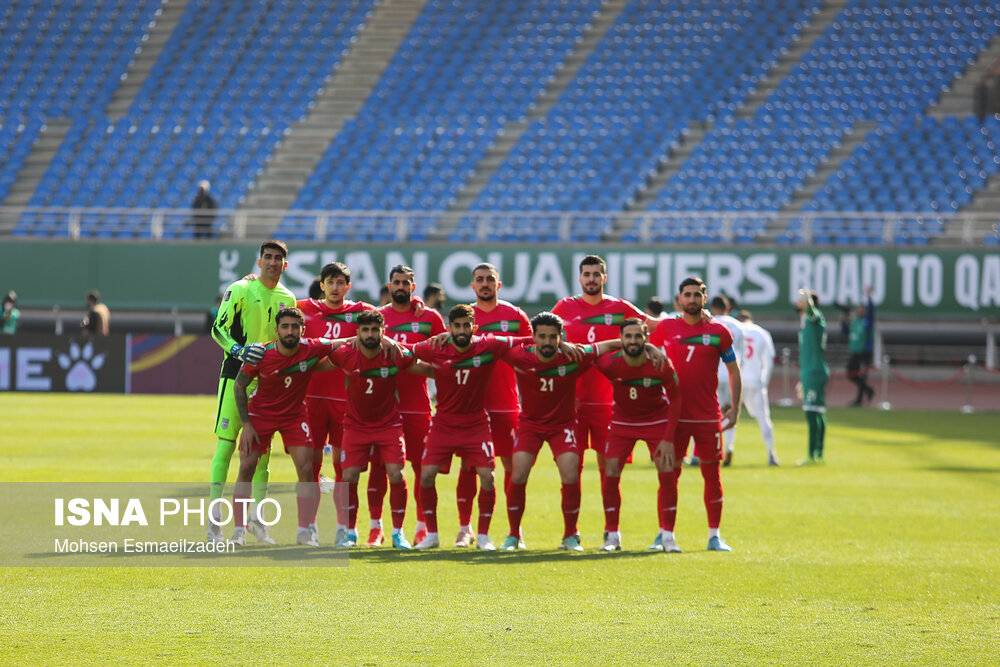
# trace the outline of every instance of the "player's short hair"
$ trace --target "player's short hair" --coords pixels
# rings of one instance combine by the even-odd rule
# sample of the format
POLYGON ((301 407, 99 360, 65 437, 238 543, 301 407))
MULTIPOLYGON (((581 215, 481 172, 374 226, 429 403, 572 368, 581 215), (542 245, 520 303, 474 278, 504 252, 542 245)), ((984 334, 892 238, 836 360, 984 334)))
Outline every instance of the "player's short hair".
POLYGON ((465 304, 457 304, 450 309, 448 316, 449 324, 454 322, 458 319, 465 318, 472 318, 474 321, 475 312, 471 305, 465 304))
POLYGON ((275 316, 275 325, 278 325, 283 318, 291 317, 299 321, 299 322, 303 327, 305 324, 305 318, 303 313, 298 307, 286 307, 280 309, 275 316))
POLYGON ((321 282, 325 282, 329 278, 344 277, 347 284, 351 284, 351 272, 348 266, 340 262, 331 262, 322 267, 320 275, 321 282))
POLYGON ((424 290, 423 296, 425 300, 432 296, 440 294, 444 294, 444 290, 443 286, 438 283, 429 283, 424 290))
POLYGON ((710 308, 720 310, 724 313, 728 311, 730 306, 728 298, 724 295, 720 295, 713 297, 710 303, 710 308))
POLYGON ((263 257, 265 250, 268 249, 280 251, 283 257, 287 259, 288 255, 288 247, 283 241, 276 239, 270 239, 263 242, 260 247, 259 256, 263 257))
POLYGON ((483 270, 487 270, 494 274, 499 280, 499 271, 497 267, 491 263, 484 262, 479 264, 473 268, 473 275, 478 271, 483 270))
POLYGON ((411 281, 415 281, 415 271, 410 267, 403 264, 397 264, 390 269, 388 278, 388 282, 392 283, 393 275, 397 273, 401 273, 407 275, 411 281))
POLYGON ((591 254, 584 257, 579 264, 579 271, 582 273, 584 266, 599 265, 600 267, 602 275, 607 273, 606 262, 599 256, 591 254))
POLYGON ((644 335, 648 334, 648 329, 646 323, 642 319, 635 317, 631 317, 624 320, 620 326, 620 331, 624 331, 628 326, 639 325, 644 335))
POLYGON ((99 291, 95 289, 91 289, 86 294, 86 299, 94 301, 96 303, 100 303, 101 295, 99 291))
POLYGON ((744 309, 739 311, 737 319, 742 322, 753 322, 753 317, 751 312, 744 309))
POLYGON ((359 313, 355 319, 358 326, 376 324, 380 327, 383 327, 385 322, 383 314, 377 310, 366 310, 359 313))
POLYGON ((530 321, 531 328, 534 332, 540 326, 551 326, 556 328, 561 336, 564 332, 564 322, 561 317, 551 312, 545 311, 534 316, 530 321))
POLYGON ((647 312, 656 317, 660 316, 664 310, 664 306, 662 300, 658 297, 655 296, 650 298, 646 305, 647 312))
POLYGON ((317 300, 322 299, 324 295, 321 285, 321 281, 319 277, 315 277, 310 284, 308 290, 308 294, 309 298, 317 300))
POLYGON ((695 276, 689 276, 680 283, 678 290, 678 294, 682 293, 685 287, 692 285, 698 286, 703 294, 707 294, 707 288, 703 280, 695 276))

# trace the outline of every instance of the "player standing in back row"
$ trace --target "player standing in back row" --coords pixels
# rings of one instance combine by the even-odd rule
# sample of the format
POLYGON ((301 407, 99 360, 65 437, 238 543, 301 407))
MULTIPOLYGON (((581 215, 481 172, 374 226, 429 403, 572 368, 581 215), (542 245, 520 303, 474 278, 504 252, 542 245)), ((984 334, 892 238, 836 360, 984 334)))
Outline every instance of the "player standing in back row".
POLYGON ((689 277, 680 283, 678 298, 683 317, 663 320, 649 339, 652 344, 664 347, 678 375, 683 393, 682 409, 676 432, 674 473, 673 485, 667 489, 662 500, 661 514, 664 518, 664 527, 659 536, 660 545, 654 542, 651 549, 679 552, 674 535, 677 500, 677 488, 683 459, 690 441, 694 439, 694 455, 698 457, 704 484, 704 501, 708 518, 709 533, 708 550, 731 551, 720 535, 723 495, 720 472, 722 458, 721 431, 737 424, 742 396, 742 381, 730 331, 719 322, 703 320, 702 315, 707 292, 704 282, 696 277, 689 277), (723 415, 716 391, 718 384, 717 372, 720 359, 727 365, 733 406, 723 415))
MULTIPOLYGON (((233 384, 244 362, 256 363, 264 356, 263 343, 275 338, 275 317, 280 310, 295 305, 295 295, 279 282, 287 263, 288 248, 283 241, 269 240, 262 243, 257 264, 261 272, 258 280, 241 279, 227 287, 211 330, 212 337, 224 351, 217 398, 217 411, 215 425, 216 449, 212 462, 210 480, 210 503, 222 497, 232 456, 237 446, 236 440, 240 429, 240 419, 233 391, 233 384)), ((269 450, 261 455, 256 467, 252 494, 255 502, 260 502, 266 495, 268 478, 269 450)), ((265 525, 252 521, 250 526, 257 540, 273 544, 265 525)), ((208 522, 208 541, 224 540, 220 526, 208 522)))
MULTIPOLYGON (((589 344, 620 337, 620 325, 627 319, 634 317, 646 322, 645 314, 628 301, 604 294, 604 287, 607 280, 606 265, 603 259, 595 255, 588 255, 581 260, 579 278, 582 294, 561 299, 551 311, 564 320, 567 341, 578 344, 589 344)), ((580 465, 582 470, 584 453, 588 446, 596 451, 599 473, 603 481, 605 464, 604 457, 612 415, 613 395, 612 384, 595 367, 580 375, 577 387, 577 425, 576 440, 581 449, 580 465)), ((657 325, 654 320, 649 326, 657 325)))
MULTIPOLYGON (((486 407, 489 417, 495 455, 504 467, 503 488, 505 492, 511 480, 513 450, 520 408, 515 373, 509 364, 504 361, 498 361, 494 369, 492 382, 486 398, 486 407)), ((492 334, 506 336, 531 336, 531 327, 526 314, 521 308, 498 298, 498 293, 502 285, 498 269, 490 263, 482 263, 474 267, 471 286, 476 294, 476 302, 474 306, 476 334, 492 334)), ((464 467, 460 469, 456 490, 460 528, 455 544, 456 548, 470 546, 475 537, 471 525, 472 501, 476 493, 476 473, 464 467)))
POLYGON ((768 331, 753 321, 752 314, 746 310, 741 310, 737 317, 743 325, 745 340, 745 357, 741 367, 743 390, 743 405, 747 411, 757 422, 768 453, 768 465, 773 466, 780 466, 776 453, 774 438, 774 428, 770 413, 768 390, 774 364, 775 349, 772 337, 768 331))
POLYGON ((825 318, 819 308, 819 299, 814 291, 800 288, 797 305, 801 320, 801 327, 798 334, 799 346, 800 379, 803 391, 803 407, 808 427, 808 458, 798 462, 797 465, 823 463, 826 422, 826 412, 825 389, 830 373, 825 356, 827 341, 827 327, 825 318))

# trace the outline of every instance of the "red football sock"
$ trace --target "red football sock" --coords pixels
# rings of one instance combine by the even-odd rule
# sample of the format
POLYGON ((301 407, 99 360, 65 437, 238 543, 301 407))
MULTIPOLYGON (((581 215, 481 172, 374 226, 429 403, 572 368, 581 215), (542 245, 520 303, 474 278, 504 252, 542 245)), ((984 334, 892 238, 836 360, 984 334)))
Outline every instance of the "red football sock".
POLYGON ((620 477, 611 477, 605 476, 602 480, 602 494, 605 516, 605 531, 611 532, 619 530, 619 519, 621 504, 620 477))
POLYGON ((474 471, 470 471, 463 465, 460 469, 456 489, 456 501, 458 509, 459 523, 463 526, 471 524, 473 505, 476 495, 478 475, 474 471))
POLYGON ((510 468, 506 467, 504 469, 504 477, 503 488, 505 495, 507 492, 507 490, 511 483, 512 476, 512 472, 510 468))
POLYGON ((657 496, 657 504, 660 527, 662 530, 673 531, 675 526, 677 510, 678 490, 676 479, 676 475, 671 471, 658 473, 659 485, 657 496))
POLYGON ((382 514, 385 496, 388 488, 388 479, 383 464, 372 461, 368 482, 367 491, 370 516, 371 520, 381 520, 382 514))
POLYGON ((479 512, 477 533, 483 535, 488 534, 492 517, 496 502, 496 489, 480 489, 478 499, 479 512))
POLYGON ((578 479, 577 483, 563 484, 561 488, 562 502, 561 506, 564 520, 564 539, 576 534, 578 530, 577 525, 579 515, 581 499, 581 485, 578 479))
POLYGON ((313 475, 312 477, 314 493, 309 497, 310 503, 307 516, 307 526, 316 523, 319 508, 322 495, 319 489, 318 484, 322 461, 313 463, 313 475))
POLYGON ((234 522, 235 527, 240 527, 247 528, 246 508, 251 500, 251 495, 234 494, 233 498, 234 500, 233 506, 234 522))
POLYGON ((359 501, 358 500, 358 482, 347 483, 348 489, 348 503, 347 507, 348 519, 348 527, 350 531, 355 531, 356 527, 359 501))
POLYGON ((436 489, 434 486, 427 487, 421 486, 420 489, 423 512, 423 517, 427 525, 428 532, 433 533, 437 533, 438 529, 437 524, 436 508, 438 499, 436 489))
POLYGON ((297 503, 298 517, 298 526, 301 528, 308 528, 314 515, 311 514, 313 507, 313 498, 305 495, 297 495, 296 499, 297 503))
POLYGON ((338 526, 346 526, 348 522, 348 516, 349 494, 348 484, 344 482, 336 482, 332 494, 336 512, 336 519, 338 526))
POLYGON ((416 514, 418 521, 424 521, 423 514, 423 508, 420 487, 420 480, 422 467, 419 462, 413 462, 411 464, 414 474, 414 491, 413 495, 415 504, 416 514))
POLYGON ((507 509, 510 531, 509 535, 519 537, 521 522, 524 512, 526 484, 519 484, 511 482, 508 486, 506 493, 507 509))
POLYGON ((402 529, 405 517, 407 500, 407 486, 404 478, 401 482, 390 484, 389 499, 393 529, 402 529))
POLYGON ((700 467, 704 481, 704 501, 708 518, 708 527, 713 530, 720 527, 723 504, 723 490, 720 475, 720 461, 701 462, 700 467))

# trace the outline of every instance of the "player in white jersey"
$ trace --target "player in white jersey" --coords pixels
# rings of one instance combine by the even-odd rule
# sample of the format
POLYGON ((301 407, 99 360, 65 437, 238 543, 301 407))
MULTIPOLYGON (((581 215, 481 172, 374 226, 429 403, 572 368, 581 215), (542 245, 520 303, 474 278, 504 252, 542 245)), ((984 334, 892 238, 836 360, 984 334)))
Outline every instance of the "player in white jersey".
POLYGON ((774 365, 775 349, 772 337, 767 330, 753 322, 751 312, 742 309, 737 317, 742 325, 745 339, 745 355, 741 370, 743 385, 742 401, 747 411, 757 422, 768 452, 768 462, 771 467, 780 465, 776 455, 773 424, 771 419, 768 392, 768 388, 774 365))
MULTIPOLYGON (((745 356, 745 339, 741 323, 735 318, 727 314, 731 308, 729 300, 723 295, 713 297, 710 307, 713 317, 731 332, 733 339, 733 350, 740 367, 742 368, 745 356)), ((719 383, 718 390, 719 403, 724 414, 732 405, 728 369, 726 365, 720 361, 718 372, 719 383)), ((723 431, 724 451, 723 466, 730 466, 735 444, 735 427, 723 431)))

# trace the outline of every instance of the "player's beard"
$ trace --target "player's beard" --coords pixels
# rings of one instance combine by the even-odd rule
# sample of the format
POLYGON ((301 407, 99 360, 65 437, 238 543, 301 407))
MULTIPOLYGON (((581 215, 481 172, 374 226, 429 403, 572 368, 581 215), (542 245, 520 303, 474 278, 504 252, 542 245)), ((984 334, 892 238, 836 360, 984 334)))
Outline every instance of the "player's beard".
POLYGON ((482 288, 477 293, 477 297, 482 301, 491 301, 496 298, 496 292, 489 288, 482 288))
POLYGON ((601 293, 602 289, 602 284, 595 282, 591 283, 587 283, 582 286, 583 292, 588 295, 597 295, 601 293))
POLYGON ((541 356, 545 358, 550 358, 555 356, 557 349, 555 346, 539 346, 538 350, 541 356))
POLYGON ((690 302, 683 306, 684 312, 689 315, 696 315, 701 313, 702 307, 696 303, 690 302))
POLYGON ((628 356, 634 358, 640 357, 644 349, 644 345, 640 344, 634 344, 630 345, 624 345, 623 348, 624 353, 628 356))
POLYGON ((471 335, 457 335, 453 334, 452 336, 453 342, 456 347, 465 348, 470 344, 471 340, 471 335))
POLYGON ((393 302, 397 304, 404 305, 410 303, 411 297, 410 293, 404 290, 399 290, 392 293, 391 296, 393 302))
POLYGON ((290 335, 280 339, 281 344, 286 350, 290 350, 295 349, 298 345, 300 341, 300 337, 292 335, 290 335))
POLYGON ((360 338, 359 340, 362 346, 369 350, 374 350, 380 348, 381 342, 378 338, 372 337, 370 338, 360 338))

